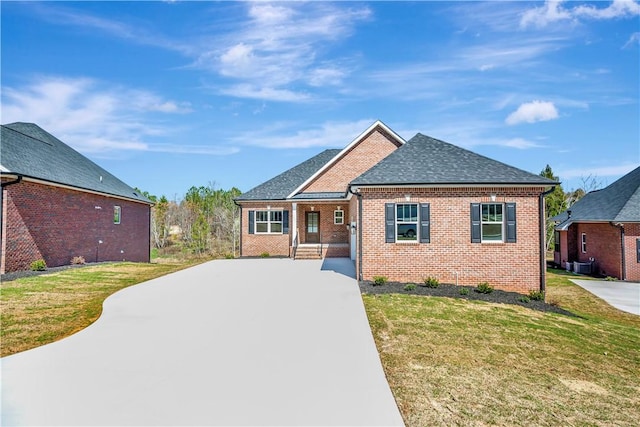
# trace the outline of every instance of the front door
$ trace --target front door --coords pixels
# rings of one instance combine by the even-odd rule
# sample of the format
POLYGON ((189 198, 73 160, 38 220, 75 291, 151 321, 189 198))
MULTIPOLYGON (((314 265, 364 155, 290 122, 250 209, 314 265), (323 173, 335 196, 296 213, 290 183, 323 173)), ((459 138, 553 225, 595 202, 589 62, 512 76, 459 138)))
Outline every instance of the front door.
POLYGON ((320 243, 319 224, 319 212, 311 211, 306 213, 306 243, 320 243))

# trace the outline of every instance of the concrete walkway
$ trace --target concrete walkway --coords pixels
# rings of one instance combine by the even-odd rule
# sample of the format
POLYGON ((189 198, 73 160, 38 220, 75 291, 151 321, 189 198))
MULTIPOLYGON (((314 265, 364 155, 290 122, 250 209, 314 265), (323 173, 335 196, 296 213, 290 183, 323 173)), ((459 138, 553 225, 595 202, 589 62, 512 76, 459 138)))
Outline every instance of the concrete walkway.
POLYGON ((294 261, 285 259, 214 261, 120 291, 106 300, 102 317, 88 328, 64 340, 2 359, 2 425, 84 425, 202 425, 361 426, 404 425, 385 377, 367 320, 352 266, 348 260, 294 261))
POLYGON ((587 280, 575 279, 569 279, 574 283, 602 299, 617 309, 637 315, 640 315, 640 283, 616 281, 587 280))

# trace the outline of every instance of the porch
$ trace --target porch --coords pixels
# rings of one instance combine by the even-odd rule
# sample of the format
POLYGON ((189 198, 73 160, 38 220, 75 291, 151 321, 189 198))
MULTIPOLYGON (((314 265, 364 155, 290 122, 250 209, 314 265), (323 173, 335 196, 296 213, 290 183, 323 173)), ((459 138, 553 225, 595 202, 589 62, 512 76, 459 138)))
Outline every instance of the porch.
POLYGON ((292 240, 292 255, 294 259, 320 259, 330 257, 350 257, 351 239, 355 239, 355 229, 352 234, 349 201, 343 199, 331 201, 321 201, 315 200, 302 203, 292 203, 292 216, 291 220, 292 240))

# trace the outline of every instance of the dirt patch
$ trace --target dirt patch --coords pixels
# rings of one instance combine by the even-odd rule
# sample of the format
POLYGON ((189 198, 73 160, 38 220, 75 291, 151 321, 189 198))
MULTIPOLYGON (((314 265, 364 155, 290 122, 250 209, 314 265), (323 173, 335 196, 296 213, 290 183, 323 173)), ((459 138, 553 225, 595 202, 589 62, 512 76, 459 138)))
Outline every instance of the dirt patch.
POLYGON ((575 392, 584 393, 589 393, 601 395, 606 395, 609 393, 605 389, 592 382, 588 381, 580 380, 567 379, 559 378, 560 382, 568 388, 575 392))

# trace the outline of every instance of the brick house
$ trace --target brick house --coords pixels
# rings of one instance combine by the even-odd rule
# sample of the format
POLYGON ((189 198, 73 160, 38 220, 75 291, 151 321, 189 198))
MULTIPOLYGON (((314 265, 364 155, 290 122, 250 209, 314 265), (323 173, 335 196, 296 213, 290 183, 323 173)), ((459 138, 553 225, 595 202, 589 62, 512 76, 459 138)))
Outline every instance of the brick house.
POLYGON ((632 281, 640 281, 640 166, 605 188, 587 194, 575 203, 566 211, 551 219, 558 223, 555 230, 554 262, 562 267, 574 270, 578 267, 578 272, 590 273, 632 281))
POLYGON ((327 150, 245 193, 235 200, 241 207, 241 256, 275 255, 295 258, 322 257, 349 257, 355 262, 358 280, 370 280, 375 276, 385 276, 394 281, 419 282, 431 275, 442 282, 473 286, 485 280, 497 288, 522 292, 544 289, 544 195, 556 182, 479 155, 451 144, 418 134, 407 142, 378 120, 342 150, 327 150))
POLYGON ((28 270, 32 261, 44 259, 48 267, 68 265, 73 257, 82 256, 87 262, 110 261, 150 262, 150 201, 126 184, 35 124, 25 123, 14 123, 1 126, 1 139, 2 147, 0 162, 2 221, 0 225, 1 239, 1 254, 0 273, 28 270))

